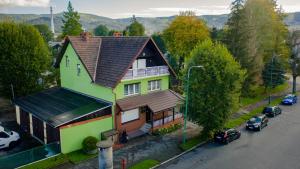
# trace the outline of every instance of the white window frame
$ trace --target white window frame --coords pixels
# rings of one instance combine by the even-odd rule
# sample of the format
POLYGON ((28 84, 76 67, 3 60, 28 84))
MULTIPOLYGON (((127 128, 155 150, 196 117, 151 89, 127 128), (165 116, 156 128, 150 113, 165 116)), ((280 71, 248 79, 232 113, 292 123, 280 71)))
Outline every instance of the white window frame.
POLYGON ((140 94, 140 83, 134 83, 132 84, 125 84, 124 87, 124 94, 125 96, 129 96, 133 95, 140 94))
POLYGON ((127 123, 132 121, 137 120, 140 118, 139 115, 139 108, 130 110, 122 112, 121 113, 121 122, 122 124, 127 123))
POLYGON ((148 90, 150 91, 154 91, 161 90, 161 80, 151 80, 153 81, 148 81, 148 90))

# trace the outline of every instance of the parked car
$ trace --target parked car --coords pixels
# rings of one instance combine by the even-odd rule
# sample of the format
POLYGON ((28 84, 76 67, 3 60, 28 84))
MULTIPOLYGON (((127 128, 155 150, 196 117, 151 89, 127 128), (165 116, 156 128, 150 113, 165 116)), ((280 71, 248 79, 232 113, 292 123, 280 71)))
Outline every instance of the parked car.
POLYGON ((240 138, 241 134, 241 132, 235 129, 224 129, 226 130, 222 130, 215 133, 214 138, 215 142, 226 144, 228 144, 228 143, 240 138))
POLYGON ((256 116, 250 119, 246 124, 246 129, 251 130, 256 130, 260 131, 260 130, 268 125, 268 121, 269 121, 267 117, 265 116, 267 115, 259 115, 261 116, 256 116))
POLYGON ((282 104, 285 105, 292 105, 296 103, 297 103, 297 96, 293 94, 288 94, 290 95, 285 96, 283 100, 282 99, 282 104))
POLYGON ((270 107, 265 107, 263 111, 263 115, 264 114, 267 116, 272 117, 276 117, 274 116, 278 115, 282 113, 281 107, 280 109, 278 106, 268 106, 270 107))
POLYGON ((14 131, 9 131, 4 128, 5 127, 0 126, 0 149, 6 148, 10 148, 15 146, 16 144, 20 139, 20 137, 18 133, 14 131))

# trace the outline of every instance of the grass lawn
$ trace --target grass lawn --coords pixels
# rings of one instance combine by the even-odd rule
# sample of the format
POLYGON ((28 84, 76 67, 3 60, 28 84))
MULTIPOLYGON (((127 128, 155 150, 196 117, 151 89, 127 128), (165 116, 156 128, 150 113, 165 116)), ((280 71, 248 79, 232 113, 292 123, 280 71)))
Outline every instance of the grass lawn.
POLYGON ((201 143, 202 142, 203 142, 206 140, 204 139, 199 136, 196 137, 192 138, 186 141, 186 142, 184 145, 183 143, 179 145, 179 146, 182 151, 186 151, 201 143))
POLYGON ((129 169, 148 169, 155 166, 155 165, 159 164, 159 161, 150 159, 149 159, 142 161, 130 167, 129 169))
POLYGON ((60 154, 60 155, 53 157, 40 161, 30 164, 20 168, 21 169, 48 169, 59 165, 64 163, 68 162, 68 157, 67 159, 66 155, 60 154))
MULTIPOLYGON (((243 115, 236 119, 229 120, 226 124, 225 127, 228 128, 233 128, 237 127, 241 125, 247 121, 254 116, 262 113, 263 109, 266 105, 262 105, 264 106, 261 106, 255 109, 247 114, 243 115)), ((274 100, 271 103, 271 105, 277 105, 281 102, 282 98, 278 98, 274 100)))
POLYGON ((257 87, 253 90, 255 91, 254 94, 257 97, 245 97, 241 98, 241 104, 240 102, 241 107, 243 107, 247 106, 251 104, 253 104, 262 100, 268 97, 269 93, 278 93, 284 91, 289 87, 288 83, 287 83, 280 85, 272 89, 267 89, 265 92, 265 88, 262 86, 257 87))
POLYGON ((92 158, 97 157, 98 153, 96 154, 89 155, 82 152, 82 150, 77 150, 79 151, 70 152, 72 153, 67 154, 67 156, 70 162, 75 163, 73 164, 77 164, 81 162, 92 158))

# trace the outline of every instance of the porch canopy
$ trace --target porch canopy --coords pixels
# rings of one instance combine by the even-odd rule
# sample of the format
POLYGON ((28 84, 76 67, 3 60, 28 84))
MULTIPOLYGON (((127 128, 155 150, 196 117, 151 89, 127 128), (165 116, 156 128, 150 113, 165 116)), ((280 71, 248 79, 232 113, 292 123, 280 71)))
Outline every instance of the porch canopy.
MULTIPOLYGON (((48 124, 54 127, 58 127, 76 120, 91 114, 105 109, 111 107, 111 103, 89 97, 82 94, 76 93, 66 89, 62 88, 53 88, 34 94, 24 97, 18 98, 13 102, 23 110, 33 114, 36 117, 44 121, 48 124)), ((107 111, 103 111, 103 115, 107 115, 107 111)))
POLYGON ((122 111, 126 111, 140 107, 144 106, 148 106, 150 110, 154 113, 158 113, 159 112, 167 109, 172 108, 181 103, 183 99, 180 95, 175 92, 171 90, 165 90, 163 91, 159 91, 147 94, 148 95, 139 95, 117 100, 118 105, 122 111))

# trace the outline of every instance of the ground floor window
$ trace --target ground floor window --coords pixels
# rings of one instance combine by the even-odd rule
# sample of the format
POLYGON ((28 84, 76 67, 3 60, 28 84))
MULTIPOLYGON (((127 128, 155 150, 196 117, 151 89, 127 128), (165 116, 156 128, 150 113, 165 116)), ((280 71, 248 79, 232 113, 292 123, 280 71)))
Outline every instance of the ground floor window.
POLYGON ((134 109, 132 110, 121 112, 121 123, 124 123, 129 122, 134 120, 139 119, 139 109, 134 109))

